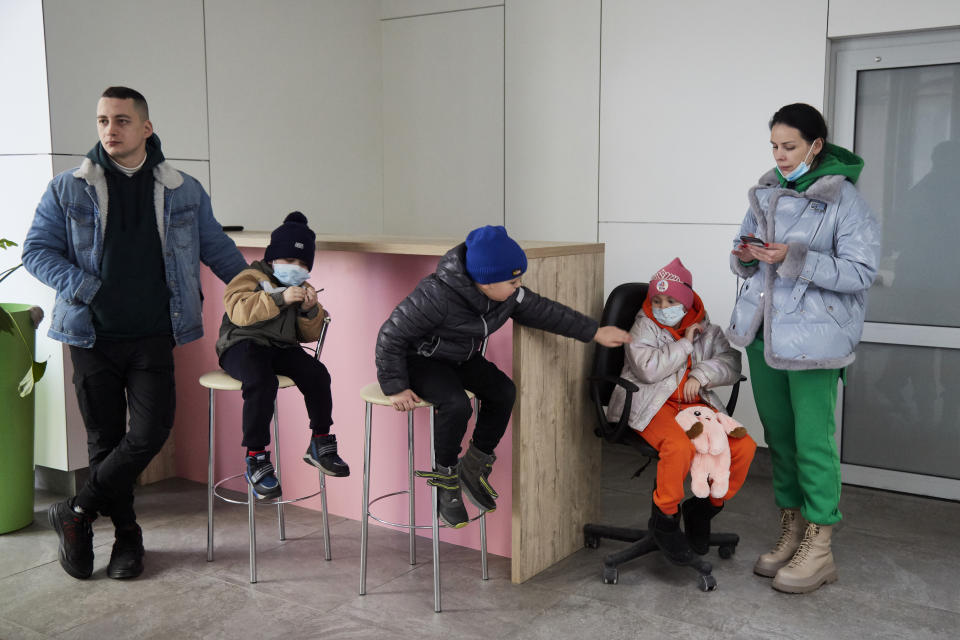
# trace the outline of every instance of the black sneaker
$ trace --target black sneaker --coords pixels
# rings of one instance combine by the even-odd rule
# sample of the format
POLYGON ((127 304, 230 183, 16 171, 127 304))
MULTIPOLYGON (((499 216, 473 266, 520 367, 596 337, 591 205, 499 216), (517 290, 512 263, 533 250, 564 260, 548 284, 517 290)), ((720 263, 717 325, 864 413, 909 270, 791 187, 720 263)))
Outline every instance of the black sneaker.
POLYGON ((476 507, 485 512, 496 511, 496 500, 499 496, 488 480, 496 456, 492 454, 486 454, 479 450, 471 441, 469 447, 459 463, 459 477, 463 493, 476 507))
POLYGON ((464 527, 469 523, 469 518, 462 499, 461 490, 458 477, 459 464, 452 467, 436 466, 432 472, 416 471, 417 476, 427 478, 428 485, 437 487, 437 501, 439 518, 446 526, 457 529, 464 527))
POLYGON ((143 565, 144 549, 142 539, 142 531, 138 524, 134 524, 130 527, 115 530, 115 542, 113 546, 109 563, 107 569, 107 575, 114 579, 126 579, 138 577, 143 571, 143 565))
POLYGON ((305 462, 317 468, 325 474, 330 476, 341 477, 349 476, 350 470, 347 464, 338 454, 336 436, 332 434, 311 437, 309 446, 303 458, 305 462))
POLYGON ((275 474, 274 468, 270 460, 270 452, 264 451, 245 458, 246 468, 245 477, 252 488, 255 495, 259 500, 279 497, 282 493, 280 484, 275 474))
POLYGON ((700 555, 708 554, 711 529, 711 519, 721 511, 723 507, 713 505, 708 498, 691 497, 681 504, 681 510, 685 534, 693 551, 700 555))
POLYGON ((93 536, 92 525, 92 520, 88 515, 75 512, 71 504, 73 499, 52 504, 48 510, 48 520, 58 535, 59 539, 59 561, 63 569, 74 578, 81 579, 89 578, 93 570, 93 562, 94 558, 92 540, 93 536))

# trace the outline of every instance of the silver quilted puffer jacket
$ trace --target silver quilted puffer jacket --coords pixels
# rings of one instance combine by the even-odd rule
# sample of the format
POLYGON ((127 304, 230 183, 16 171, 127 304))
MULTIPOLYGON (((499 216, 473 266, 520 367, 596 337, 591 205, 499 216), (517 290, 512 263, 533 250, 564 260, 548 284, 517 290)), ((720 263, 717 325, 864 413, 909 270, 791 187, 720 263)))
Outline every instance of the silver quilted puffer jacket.
POLYGON ((739 243, 739 235, 753 234, 767 242, 786 243, 790 249, 780 265, 762 264, 746 267, 732 254, 730 262, 732 271, 745 280, 740 290, 726 334, 732 344, 743 347, 751 343, 762 325, 766 361, 772 368, 790 370, 841 368, 854 361, 854 351, 862 335, 867 292, 876 277, 880 248, 879 226, 868 205, 853 184, 840 175, 823 176, 802 193, 780 187, 774 171, 769 171, 749 193, 750 208, 734 241, 734 249, 739 243))

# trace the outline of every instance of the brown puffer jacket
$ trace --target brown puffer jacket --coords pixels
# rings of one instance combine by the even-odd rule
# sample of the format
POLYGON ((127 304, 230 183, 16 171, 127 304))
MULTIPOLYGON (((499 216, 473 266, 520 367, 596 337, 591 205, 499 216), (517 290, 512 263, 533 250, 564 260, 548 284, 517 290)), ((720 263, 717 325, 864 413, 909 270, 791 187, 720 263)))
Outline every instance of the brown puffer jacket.
POLYGON ((413 354, 455 362, 465 362, 478 351, 484 339, 498 329, 509 319, 524 325, 588 342, 597 334, 598 322, 580 312, 521 287, 506 301, 496 302, 484 295, 466 272, 465 263, 466 246, 462 243, 449 251, 441 258, 435 273, 424 278, 409 296, 400 302, 380 329, 375 354, 379 383, 384 394, 391 395, 409 388, 406 359, 413 354))
POLYGON ((321 333, 326 312, 319 304, 304 313, 299 310, 299 304, 286 305, 283 300, 283 292, 287 287, 274 278, 271 266, 263 261, 255 261, 249 268, 242 271, 228 284, 224 297, 225 310, 216 347, 218 358, 230 347, 242 340, 250 340, 265 346, 287 347, 317 340, 321 333))

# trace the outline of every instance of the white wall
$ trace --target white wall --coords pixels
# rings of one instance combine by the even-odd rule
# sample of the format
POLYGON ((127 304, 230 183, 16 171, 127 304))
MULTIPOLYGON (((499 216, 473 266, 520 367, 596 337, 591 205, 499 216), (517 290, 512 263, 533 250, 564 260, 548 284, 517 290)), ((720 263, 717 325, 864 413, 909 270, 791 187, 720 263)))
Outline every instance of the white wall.
POLYGON ((503 63, 504 57, 503 6, 382 20, 383 84, 383 233, 394 235, 463 238, 470 229, 486 224, 503 223, 503 63))
MULTIPOLYGON (((608 291, 623 281, 643 281, 677 255, 693 273, 694 287, 703 298, 713 322, 726 326, 736 293, 736 280, 727 267, 731 241, 747 209, 746 191, 771 165, 767 121, 778 107, 798 100, 822 107, 826 61, 827 0, 812 0, 799 12, 789 0, 753 0, 740 2, 736 12, 726 3, 697 0, 681 3, 665 3, 654 0, 606 0, 603 4, 602 35, 599 238, 606 243, 605 287, 608 291), (781 17, 790 14, 788 26, 781 17)), ((752 414, 752 397, 745 393, 737 413, 739 418, 752 414)), ((753 437, 762 441, 759 421, 744 420, 753 437)))
POLYGON ((955 0, 876 0, 866 3, 861 0, 829 0, 829 14, 828 37, 833 38, 949 27, 960 25, 960 3, 955 0))
POLYGON ((512 236, 529 240, 595 241, 597 237, 600 82, 600 0, 510 0, 505 6, 505 223, 512 236))
MULTIPOLYGON (((0 252, 0 271, 19 263, 22 245, 41 194, 52 177, 50 127, 43 25, 43 8, 40 0, 0 3, 0 59, 18 63, 0 65, 0 84, 4 89, 4 98, 0 103, 0 191, 4 198, 0 235, 20 245, 0 252)), ((0 285, 0 301, 25 303, 40 306, 47 315, 36 334, 36 359, 48 362, 45 375, 35 388, 35 462, 40 465, 67 469, 67 447, 65 430, 62 379, 63 356, 59 344, 46 337, 54 295, 53 290, 41 285, 21 267, 0 285)))
POLYGON ((273 229, 291 209, 305 212, 315 232, 334 234, 382 232, 381 128, 379 3, 371 1, 359 2, 291 0, 278 4, 247 0, 209 0, 205 1, 207 73, 209 81, 211 186, 215 214, 222 224, 243 224, 249 229, 273 229))

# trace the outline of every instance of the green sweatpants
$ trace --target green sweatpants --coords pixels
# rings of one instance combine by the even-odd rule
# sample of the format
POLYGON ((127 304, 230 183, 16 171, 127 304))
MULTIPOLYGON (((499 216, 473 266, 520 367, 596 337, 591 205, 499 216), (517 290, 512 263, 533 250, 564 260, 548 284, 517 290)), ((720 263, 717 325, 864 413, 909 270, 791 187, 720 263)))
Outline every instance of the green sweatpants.
POLYGON ((779 508, 799 508, 806 521, 831 526, 842 518, 838 508, 841 488, 839 455, 835 439, 835 409, 840 369, 790 370, 773 369, 764 361, 764 341, 757 339, 746 348, 750 369, 752 390, 772 459, 774 497, 779 508))

